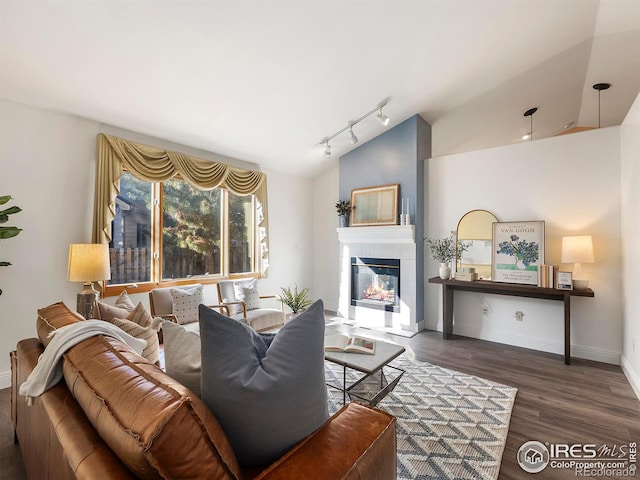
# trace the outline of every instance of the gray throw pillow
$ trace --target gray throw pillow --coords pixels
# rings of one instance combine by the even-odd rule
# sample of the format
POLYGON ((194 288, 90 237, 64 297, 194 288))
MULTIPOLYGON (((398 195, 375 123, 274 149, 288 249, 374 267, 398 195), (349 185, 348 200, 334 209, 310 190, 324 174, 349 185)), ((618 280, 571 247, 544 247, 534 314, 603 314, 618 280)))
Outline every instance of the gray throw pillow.
POLYGON ((250 327, 201 305, 200 312, 201 357, 202 363, 201 398, 218 419, 229 440, 241 466, 264 466, 276 460, 297 443, 322 426, 328 420, 327 397, 324 373, 324 317, 322 301, 318 300, 304 312, 291 320, 272 338, 256 336, 250 327), (261 354, 266 345, 266 353, 261 354))
POLYGON ((199 335, 197 333, 189 331, 183 326, 170 321, 166 321, 162 324, 163 336, 165 369, 167 374, 185 386, 200 398, 201 392, 201 347, 199 335))

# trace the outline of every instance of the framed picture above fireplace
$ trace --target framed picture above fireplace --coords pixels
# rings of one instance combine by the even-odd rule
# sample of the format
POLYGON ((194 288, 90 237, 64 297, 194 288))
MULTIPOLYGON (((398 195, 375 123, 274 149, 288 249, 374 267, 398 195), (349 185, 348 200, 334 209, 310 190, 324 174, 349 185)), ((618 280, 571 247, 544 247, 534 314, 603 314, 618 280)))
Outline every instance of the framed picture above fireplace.
POLYGON ((351 203, 352 207, 351 226, 397 225, 398 206, 397 208, 399 184, 386 185, 359 189, 353 189, 351 193, 351 203))

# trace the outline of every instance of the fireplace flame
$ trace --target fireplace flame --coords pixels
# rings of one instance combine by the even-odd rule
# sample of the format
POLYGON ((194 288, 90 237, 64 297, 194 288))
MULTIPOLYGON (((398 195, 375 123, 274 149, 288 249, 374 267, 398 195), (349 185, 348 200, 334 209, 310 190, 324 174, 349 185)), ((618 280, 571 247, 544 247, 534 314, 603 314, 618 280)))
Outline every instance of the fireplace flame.
POLYGON ((395 291, 386 289, 382 285, 373 281, 367 288, 363 290, 362 298, 370 300, 374 300, 378 301, 394 303, 395 299, 395 291))

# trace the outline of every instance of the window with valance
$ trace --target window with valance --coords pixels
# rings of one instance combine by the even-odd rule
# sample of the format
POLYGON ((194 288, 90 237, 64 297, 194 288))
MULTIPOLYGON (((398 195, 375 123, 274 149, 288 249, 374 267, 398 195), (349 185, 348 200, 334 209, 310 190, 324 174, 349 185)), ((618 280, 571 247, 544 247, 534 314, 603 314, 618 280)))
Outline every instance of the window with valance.
POLYGON ((97 169, 92 242, 110 244, 112 277, 109 285, 126 285, 129 290, 133 283, 143 290, 162 284, 176 284, 197 281, 201 283, 231 276, 266 276, 268 267, 268 223, 266 174, 259 172, 236 168, 221 162, 206 161, 180 153, 148 146, 105 134, 99 134, 97 140, 97 169))

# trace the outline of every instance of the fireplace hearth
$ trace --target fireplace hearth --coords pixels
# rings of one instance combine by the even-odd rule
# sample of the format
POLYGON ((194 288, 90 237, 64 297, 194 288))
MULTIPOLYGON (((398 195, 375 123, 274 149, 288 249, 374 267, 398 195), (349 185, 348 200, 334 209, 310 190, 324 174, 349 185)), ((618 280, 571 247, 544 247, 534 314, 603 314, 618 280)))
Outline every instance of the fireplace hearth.
POLYGON ((356 306, 391 312, 399 312, 400 284, 400 259, 392 259, 351 257, 351 305, 356 306))

